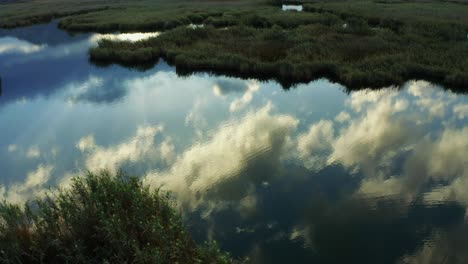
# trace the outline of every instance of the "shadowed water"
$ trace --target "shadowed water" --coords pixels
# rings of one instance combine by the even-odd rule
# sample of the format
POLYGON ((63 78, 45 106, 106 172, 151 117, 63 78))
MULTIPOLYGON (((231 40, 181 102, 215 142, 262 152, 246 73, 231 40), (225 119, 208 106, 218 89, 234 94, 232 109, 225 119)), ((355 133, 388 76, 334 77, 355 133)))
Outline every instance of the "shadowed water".
POLYGON ((115 171, 121 168, 132 174, 144 175, 146 183, 172 190, 195 239, 214 238, 223 248, 239 258, 247 256, 255 263, 466 263, 468 241, 465 209, 468 204, 468 101, 467 95, 456 95, 426 81, 410 81, 402 87, 391 87, 377 91, 365 90, 347 93, 345 87, 325 80, 319 80, 285 91, 276 82, 262 82, 202 74, 180 77, 163 61, 148 71, 137 71, 115 66, 100 68, 89 63, 86 51, 102 36, 94 34, 70 35, 57 30, 54 23, 29 28, 0 31, 0 73, 3 90, 0 99, 0 169, 0 197, 13 202, 22 202, 52 186, 66 186, 70 178, 84 170, 97 171, 101 169, 115 171), (34 32, 48 32, 50 42, 34 32))

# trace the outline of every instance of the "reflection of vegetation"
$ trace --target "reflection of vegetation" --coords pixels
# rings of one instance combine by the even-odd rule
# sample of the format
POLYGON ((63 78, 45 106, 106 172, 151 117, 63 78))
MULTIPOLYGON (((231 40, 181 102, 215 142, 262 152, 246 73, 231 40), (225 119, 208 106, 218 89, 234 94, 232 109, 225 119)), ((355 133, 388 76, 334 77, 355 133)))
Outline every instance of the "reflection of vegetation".
POLYGON ((60 190, 34 202, 27 203, 24 208, 3 202, 0 206, 0 258, 3 263, 64 263, 68 262, 79 263, 228 263, 232 262, 227 254, 223 253, 213 244, 201 247, 196 245, 185 229, 177 212, 172 208, 169 196, 158 191, 152 191, 137 178, 120 175, 113 177, 105 172, 96 175, 90 174, 82 178, 75 178, 69 190, 60 190))
POLYGON ((348 263, 358 259, 360 263, 401 263, 397 261, 406 253, 414 252, 423 245, 433 235, 435 230, 454 228, 464 221, 464 207, 455 203, 440 204, 429 206, 416 203, 409 207, 403 209, 400 201, 382 199, 373 204, 367 200, 359 199, 351 199, 332 204, 322 201, 326 204, 318 204, 311 208, 310 218, 305 222, 311 226, 306 235, 311 239, 316 251, 320 253, 320 263, 348 263))

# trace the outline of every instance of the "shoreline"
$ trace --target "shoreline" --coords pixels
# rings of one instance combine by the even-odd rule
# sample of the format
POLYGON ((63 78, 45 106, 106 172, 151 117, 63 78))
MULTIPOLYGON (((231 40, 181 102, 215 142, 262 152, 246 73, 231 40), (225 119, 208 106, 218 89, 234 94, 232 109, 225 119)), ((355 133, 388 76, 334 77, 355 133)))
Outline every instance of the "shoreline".
MULTIPOLYGON (((146 9, 142 6, 124 7, 102 7, 96 11, 83 12, 61 18, 57 27, 68 32, 139 32, 164 31, 161 36, 132 43, 106 40, 99 42, 98 46, 89 50, 89 59, 97 65, 120 64, 127 67, 144 69, 161 59, 176 67, 176 71, 183 75, 200 72, 263 80, 275 80, 285 88, 323 78, 342 84, 352 90, 363 88, 379 88, 392 85, 400 85, 411 79, 423 79, 442 85, 455 92, 468 92, 468 58, 464 58, 462 54, 468 54, 468 20, 452 23, 457 14, 450 16, 450 12, 444 11, 444 21, 440 23, 440 18, 425 17, 425 23, 420 20, 404 20, 390 15, 383 17, 368 11, 381 5, 401 9, 409 14, 416 11, 402 3, 380 3, 368 4, 368 1, 356 0, 363 12, 344 10, 334 2, 305 3, 303 12, 281 11, 276 5, 255 3, 250 6, 241 3, 236 10, 232 5, 222 7, 216 2, 206 6, 186 5, 175 6, 158 4, 161 8, 156 10, 157 4, 146 9), (205 25, 200 28, 187 28, 189 24, 205 25), (135 13, 142 17, 133 19, 135 13)), ((430 11, 442 2, 423 3, 412 2, 417 8, 421 6, 430 11)), ((459 4, 448 4, 454 11, 466 6, 459 4)))

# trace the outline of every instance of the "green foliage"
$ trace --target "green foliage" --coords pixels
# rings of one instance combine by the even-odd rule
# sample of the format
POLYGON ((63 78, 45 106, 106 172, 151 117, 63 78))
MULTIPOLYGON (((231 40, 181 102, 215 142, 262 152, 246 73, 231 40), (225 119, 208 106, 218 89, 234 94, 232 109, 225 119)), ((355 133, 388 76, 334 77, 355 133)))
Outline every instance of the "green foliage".
POLYGON ((273 6, 277 6, 279 7, 283 4, 283 0, 266 0, 266 3, 273 6))
POLYGON ((82 177, 74 178, 70 188, 51 193, 44 198, 19 206, 4 202, 0 204, 0 262, 5 263, 233 263, 232 259, 225 253, 221 252, 215 243, 199 246, 195 244, 182 224, 180 216, 173 208, 173 202, 169 195, 158 190, 150 190, 138 177, 130 177, 120 174, 112 176, 107 171, 82 177))
POLYGON ((423 78, 445 84, 456 90, 467 89, 467 79, 468 59, 459 54, 468 54, 468 47, 465 40, 445 36, 452 36, 462 31, 463 26, 438 27, 437 30, 428 26, 428 30, 423 30, 421 24, 407 24, 403 26, 390 19, 381 19, 373 21, 371 26, 368 18, 355 15, 330 13, 331 12, 299 13, 284 12, 263 9, 255 13, 232 13, 221 15, 240 22, 236 25, 220 29, 214 26, 192 29, 185 27, 179 27, 168 31, 155 38, 135 43, 121 42, 101 42, 98 47, 90 51, 91 58, 96 61, 117 62, 128 65, 143 63, 149 60, 155 61, 162 58, 177 66, 178 72, 207 71, 243 77, 254 77, 262 79, 274 78, 286 86, 300 82, 307 82, 317 78, 324 77, 340 82, 350 88, 373 87, 377 88, 392 84, 400 84, 411 78, 423 78), (436 32, 442 37, 435 37, 436 32))
MULTIPOLYGON (((316 0, 304 1, 304 12, 283 12, 279 6, 280 2, 260 0, 215 1, 157 0, 147 1, 143 0, 126 5, 117 3, 109 9, 69 16, 60 21, 60 26, 67 30, 90 31, 166 31, 159 37, 134 43, 116 42, 101 42, 98 47, 90 50, 90 58, 98 64, 120 63, 127 66, 147 67, 162 58, 177 66, 177 72, 186 74, 195 71, 207 71, 244 77, 273 78, 286 85, 310 81, 315 78, 328 77, 351 88, 376 87, 392 84, 399 84, 410 78, 425 78, 461 91, 468 87, 468 59, 462 54, 468 54, 467 38, 468 28, 468 6, 458 2, 424 1, 379 1, 369 0, 335 1, 316 0), (204 29, 188 29, 188 24, 205 24, 204 29)), ((97 0, 93 7, 102 7, 103 2, 97 0)))
POLYGON ((93 8, 87 8, 68 11, 65 10, 60 12, 44 12, 35 14, 31 14, 22 17, 18 19, 11 19, 6 20, 0 19, 0 27, 7 28, 12 28, 32 25, 40 23, 46 23, 51 21, 56 18, 61 17, 76 15, 99 11, 108 9, 108 7, 97 7, 93 8))

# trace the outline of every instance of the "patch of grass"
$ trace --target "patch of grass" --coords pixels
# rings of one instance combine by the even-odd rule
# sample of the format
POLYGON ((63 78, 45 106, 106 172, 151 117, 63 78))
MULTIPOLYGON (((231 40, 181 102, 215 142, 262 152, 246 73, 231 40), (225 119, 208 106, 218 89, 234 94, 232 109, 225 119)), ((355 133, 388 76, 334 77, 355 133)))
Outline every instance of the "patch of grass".
POLYGON ((22 206, 15 205, 4 202, 0 204, 0 262, 5 263, 232 263, 233 261, 229 255, 220 251, 215 242, 200 246, 196 245, 187 232, 178 213, 173 208, 173 202, 169 195, 158 190, 154 191, 145 186, 139 178, 122 175, 113 176, 106 172, 96 174, 89 173, 84 177, 74 178, 70 188, 59 190, 33 202, 29 202, 22 206))
POLYGON ((228 7, 210 6, 200 5, 195 7, 184 5, 175 7, 171 6, 162 8, 158 7, 133 7, 118 9, 110 9, 73 16, 62 19, 59 24, 62 29, 73 31, 111 32, 116 31, 124 32, 139 31, 162 31, 172 29, 182 25, 197 24, 211 25, 217 28, 221 28, 239 25, 245 25, 260 28, 270 27, 275 24, 285 28, 295 28, 299 26, 314 23, 325 23, 330 24, 336 22, 338 16, 333 14, 323 13, 325 14, 300 12, 283 12, 279 8, 262 4, 258 5, 242 5, 236 8, 228 7))
POLYGON ((0 27, 5 28, 13 28, 33 25, 43 23, 47 23, 57 18, 62 17, 82 14, 92 12, 104 10, 108 9, 108 7, 102 7, 100 8, 82 9, 74 11, 51 12, 41 13, 34 14, 28 15, 20 19, 12 20, 0 20, 0 27))
POLYGON ((123 6, 121 1, 112 2, 105 0, 96 0, 92 1, 86 0, 68 1, 46 0, 40 0, 36 1, 16 1, 4 3, 0 3, 0 27, 5 28, 11 28, 49 22, 53 19, 73 15, 77 15, 110 8, 110 6, 115 7, 119 7, 123 6))
MULTIPOLYGON (((184 0, 168 1, 157 0, 151 1, 142 0, 129 4, 115 1, 109 9, 69 16, 62 19, 59 24, 61 28, 74 31, 124 32, 139 31, 166 31, 160 37, 135 43, 129 43, 104 41, 90 51, 90 59, 100 65, 114 63, 145 68, 161 58, 176 66, 179 73, 186 74, 196 71, 206 71, 243 77, 274 78, 286 86, 301 82, 308 82, 316 78, 325 77, 342 83, 350 88, 377 87, 401 83, 412 78, 423 78, 449 86, 456 91, 466 91, 468 84, 468 39, 468 6, 465 0, 446 1, 430 0, 425 1, 375 0, 338 0, 332 1, 304 0, 304 12, 280 11, 279 2, 271 0, 206 0, 188 1, 184 0), (205 24, 204 29, 186 29, 188 24, 205 24)), ((98 0, 99 5, 103 6, 106 0, 98 0)), ((53 2, 57 0, 41 0, 53 2)))
POLYGON ((48 22, 52 19, 59 18, 66 18, 61 26, 69 30, 84 31, 112 31, 123 30, 127 31, 134 30, 149 30, 171 28, 158 25, 153 25, 169 20, 173 22, 188 16, 193 21, 197 21, 197 18, 190 15, 179 14, 179 12, 184 13, 189 13, 183 10, 188 9, 193 11, 197 9, 210 10, 220 8, 242 8, 258 6, 262 4, 264 0, 178 0, 148 0, 128 1, 118 0, 114 1, 106 0, 79 0, 73 1, 51 0, 38 0, 34 1, 16 1, 4 3, 0 3, 0 27, 6 28, 10 28, 48 22))
POLYGON ((179 8, 159 9, 139 7, 134 7, 126 9, 111 9, 65 18, 60 21, 59 27, 71 31, 83 31, 106 32, 121 31, 121 32, 144 31, 155 31, 168 30, 183 25, 187 25, 191 23, 195 24, 199 24, 209 17, 215 17, 221 14, 214 11, 208 11, 179 8), (138 16, 133 15, 138 13, 138 16))
POLYGON ((343 15, 338 13, 319 10, 299 13, 277 11, 267 8, 256 11, 244 12, 224 12, 221 18, 226 17, 235 21, 234 25, 227 28, 217 28, 217 25, 208 25, 203 28, 192 29, 185 27, 179 27, 168 31, 155 38, 134 43, 104 41, 100 42, 98 47, 90 50, 90 56, 93 61, 122 63, 128 65, 136 65, 153 61, 162 58, 175 65, 179 73, 188 73, 196 71, 206 71, 244 77, 255 77, 261 79, 275 79, 286 86, 301 82, 308 82, 319 77, 326 77, 345 85, 350 89, 366 87, 380 87, 393 84, 400 84, 411 78, 423 78, 450 86, 455 90, 466 90, 468 73, 468 59, 460 54, 468 54, 468 42, 457 37, 464 31, 464 25, 429 27, 425 28, 418 25, 404 24, 399 28, 397 21, 386 19, 375 21, 372 25, 367 17, 343 15))
POLYGON ((393 19, 403 21, 407 23, 419 22, 432 23, 456 23, 468 25, 468 16, 466 16, 468 10, 467 1, 454 2, 433 0, 420 1, 416 0, 404 1, 384 1, 362 0, 343 1, 335 0, 330 1, 322 0, 318 0, 311 4, 306 4, 321 9, 335 11, 341 13, 346 13, 368 17, 376 17, 384 19, 393 19))

